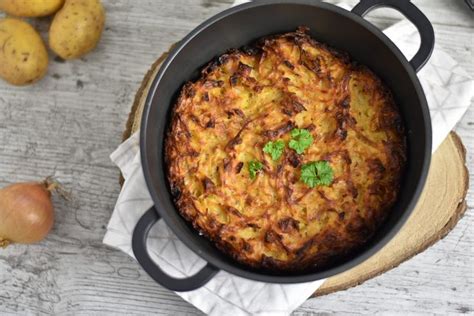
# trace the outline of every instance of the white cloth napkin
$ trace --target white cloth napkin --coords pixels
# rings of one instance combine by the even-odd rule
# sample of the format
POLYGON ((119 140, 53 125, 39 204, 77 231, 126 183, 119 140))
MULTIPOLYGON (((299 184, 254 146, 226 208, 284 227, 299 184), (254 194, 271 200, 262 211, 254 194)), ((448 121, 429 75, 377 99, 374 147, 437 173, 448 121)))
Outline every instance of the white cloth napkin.
MULTIPOLYGON (((177 294, 204 312, 211 315, 288 315, 299 306, 321 286, 325 280, 295 285, 285 285, 269 284, 247 280, 224 272, 219 272, 211 281, 201 288, 190 292, 182 292, 177 294)), ((448 55, 440 47, 436 47, 431 59, 419 74, 420 79, 428 99, 433 126, 433 149, 434 151, 460 119, 470 105, 473 92, 473 81, 465 71, 448 55)), ((123 143, 111 156, 112 161, 121 169, 125 182, 108 226, 103 242, 124 252, 133 257, 131 246, 131 236, 134 228, 139 219, 153 204, 145 182, 141 166, 138 134, 134 134, 131 138, 123 143)), ((172 276, 183 277, 193 275, 206 263, 190 250, 160 220, 150 232, 148 247, 152 257, 159 266, 172 276)), ((419 45, 419 38, 417 31, 410 23, 403 21, 388 28, 385 32, 409 58, 414 55, 419 45)), ((236 1, 241 3, 246 1, 236 1)))

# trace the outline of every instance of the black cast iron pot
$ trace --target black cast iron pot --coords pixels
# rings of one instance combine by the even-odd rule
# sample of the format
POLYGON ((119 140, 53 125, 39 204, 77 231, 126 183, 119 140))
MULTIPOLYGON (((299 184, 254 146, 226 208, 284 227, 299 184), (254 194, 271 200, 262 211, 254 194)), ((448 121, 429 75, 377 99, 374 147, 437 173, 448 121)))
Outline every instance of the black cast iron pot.
POLYGON ((416 73, 430 57, 434 44, 434 34, 432 26, 426 17, 408 0, 363 0, 350 12, 332 5, 313 0, 262 0, 235 7, 216 15, 199 26, 178 44, 163 64, 152 85, 146 102, 141 131, 141 150, 143 170, 155 206, 144 215, 136 226, 133 236, 133 251, 138 261, 154 280, 169 289, 176 291, 188 291, 201 287, 221 270, 252 280, 275 283, 297 283, 313 281, 329 277, 347 270, 359 264, 374 254, 390 241, 409 217, 419 197, 425 182, 431 158, 431 124, 426 99, 416 73), (184 83, 197 77, 202 66, 229 49, 244 46, 261 37, 295 30, 299 26, 310 27, 312 38, 349 53, 353 59, 371 68, 390 88, 400 109, 407 132, 408 152, 408 163, 399 198, 388 219, 366 246, 351 258, 322 270, 297 274, 277 274, 266 271, 250 269, 239 264, 221 252, 210 242, 195 231, 180 215, 174 205, 166 175, 163 145, 172 107, 184 83), (183 279, 175 279, 164 273, 150 258, 146 244, 148 234, 151 228, 161 217, 181 241, 208 263, 205 267, 194 276, 183 279), (381 6, 394 8, 406 16, 419 30, 421 37, 421 47, 410 63, 392 42, 379 30, 362 18, 368 11, 381 6))

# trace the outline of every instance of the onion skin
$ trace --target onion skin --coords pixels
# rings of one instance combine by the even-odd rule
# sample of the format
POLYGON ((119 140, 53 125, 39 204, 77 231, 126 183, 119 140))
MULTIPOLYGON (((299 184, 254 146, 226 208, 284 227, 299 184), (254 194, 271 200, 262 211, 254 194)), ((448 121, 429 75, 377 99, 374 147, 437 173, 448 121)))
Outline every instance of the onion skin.
POLYGON ((38 242, 44 239, 52 228, 54 221, 54 208, 51 199, 51 190, 54 190, 54 185, 47 181, 40 183, 21 183, 8 186, 0 190, 0 246, 6 246, 10 243, 22 243, 29 244, 38 242))

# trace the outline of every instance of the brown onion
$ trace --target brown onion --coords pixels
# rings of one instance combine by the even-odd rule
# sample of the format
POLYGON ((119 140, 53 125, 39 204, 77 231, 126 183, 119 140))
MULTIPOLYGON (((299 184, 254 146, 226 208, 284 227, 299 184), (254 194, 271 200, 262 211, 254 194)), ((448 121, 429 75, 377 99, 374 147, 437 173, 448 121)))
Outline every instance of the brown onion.
POLYGON ((57 184, 49 179, 39 183, 23 183, 10 185, 0 190, 0 246, 4 247, 11 243, 34 243, 43 240, 52 228, 54 220, 54 208, 51 199, 51 192, 57 189, 57 184))

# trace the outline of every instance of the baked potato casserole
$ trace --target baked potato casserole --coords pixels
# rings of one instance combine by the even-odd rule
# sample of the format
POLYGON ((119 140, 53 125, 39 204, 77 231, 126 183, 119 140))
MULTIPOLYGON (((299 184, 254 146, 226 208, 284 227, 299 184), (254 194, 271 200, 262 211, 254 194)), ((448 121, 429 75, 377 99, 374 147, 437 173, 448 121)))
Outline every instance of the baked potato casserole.
POLYGON ((165 144, 165 157, 171 190, 178 210, 197 230, 211 240, 220 249, 244 265, 281 272, 316 269, 355 251, 368 241, 386 217, 397 198, 406 157, 406 147, 402 121, 389 89, 369 69, 354 62, 346 55, 312 39, 302 26, 295 32, 263 38, 254 45, 225 53, 204 68, 198 80, 185 84, 174 108, 165 144))

